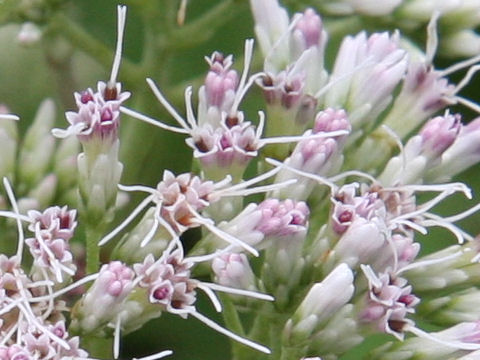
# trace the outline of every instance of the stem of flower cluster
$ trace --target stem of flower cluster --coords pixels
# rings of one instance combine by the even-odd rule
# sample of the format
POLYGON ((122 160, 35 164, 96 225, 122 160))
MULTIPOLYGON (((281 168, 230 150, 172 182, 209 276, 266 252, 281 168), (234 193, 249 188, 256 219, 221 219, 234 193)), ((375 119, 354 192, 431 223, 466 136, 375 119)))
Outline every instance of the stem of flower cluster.
POLYGON ((86 273, 90 274, 98 272, 100 263, 100 248, 98 244, 99 239, 101 239, 103 232, 98 228, 103 228, 103 226, 91 227, 90 226, 86 228, 86 273))

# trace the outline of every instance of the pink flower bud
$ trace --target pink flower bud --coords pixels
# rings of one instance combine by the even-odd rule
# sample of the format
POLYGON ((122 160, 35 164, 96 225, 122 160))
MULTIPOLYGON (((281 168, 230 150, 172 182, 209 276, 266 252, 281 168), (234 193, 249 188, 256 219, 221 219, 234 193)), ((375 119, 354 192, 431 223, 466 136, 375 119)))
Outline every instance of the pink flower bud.
POLYGON ((255 288, 254 275, 247 258, 245 254, 237 253, 226 253, 215 258, 212 263, 212 268, 217 282, 222 285, 236 288, 249 289, 255 288))
POLYGON ((321 39, 323 27, 322 20, 316 13, 313 9, 309 8, 302 14, 300 20, 296 24, 294 32, 296 31, 300 33, 305 45, 305 49, 314 46, 319 46, 321 39))
POLYGON ((437 116, 426 123, 420 132, 420 136, 422 137, 422 144, 423 152, 430 154, 431 157, 439 157, 456 139, 461 128, 461 118, 460 114, 456 114, 452 115, 448 114, 444 116, 437 116))
POLYGON ((283 201, 275 199, 268 199, 259 204, 258 209, 262 211, 262 219, 256 228, 267 236, 289 236, 294 234, 306 232, 309 213, 310 213, 307 205, 303 202, 297 202, 288 199, 283 201))

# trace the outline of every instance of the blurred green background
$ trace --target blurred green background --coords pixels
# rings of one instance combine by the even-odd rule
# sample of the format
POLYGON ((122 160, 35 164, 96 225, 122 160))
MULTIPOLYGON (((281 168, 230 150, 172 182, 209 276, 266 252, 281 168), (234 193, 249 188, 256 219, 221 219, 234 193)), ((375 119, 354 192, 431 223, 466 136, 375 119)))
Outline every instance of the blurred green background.
MULTIPOLYGON (((57 123, 58 127, 65 127, 64 111, 73 109, 73 91, 79 91, 87 87, 95 87, 98 80, 108 80, 110 67, 82 49, 70 45, 60 34, 54 34, 49 40, 27 46, 19 45, 15 39, 21 25, 6 23, 0 29, 0 45, 3 51, 0 60, 0 101, 21 117, 19 127, 23 132, 33 118, 39 104, 46 97, 52 97, 58 106, 57 123)), ((159 54, 159 59, 150 59, 159 65, 154 73, 137 73, 139 81, 125 83, 125 88, 134 94, 126 105, 169 123, 174 124, 150 93, 143 78, 149 76, 156 80, 182 114, 184 107, 182 90, 186 84, 195 84, 197 89, 207 69, 207 65, 203 59, 215 50, 234 55, 236 59, 242 59, 244 39, 254 37, 252 20, 246 0, 229 1, 228 11, 211 31, 197 34, 179 48, 171 47, 167 53, 159 54)), ((159 130, 124 116, 121 131, 121 138, 129 145, 121 152, 122 160, 126 165, 123 182, 155 185, 166 167, 177 173, 189 171, 191 167, 191 154, 184 142, 184 137, 159 130)), ((185 320, 165 313, 161 318, 151 322, 143 329, 125 337, 123 344, 123 357, 142 356, 166 349, 175 350, 174 359, 225 359, 228 353, 228 343, 225 338, 193 319, 185 320)), ((136 66, 148 55, 148 36, 145 32, 144 21, 158 21, 158 27, 166 26, 163 22, 175 16, 180 1, 166 0, 132 0, 124 2, 129 5, 124 46, 124 58, 136 66), (165 11, 156 18, 149 18, 149 14, 138 10, 143 6, 148 7, 150 2, 164 5, 165 11)), ((117 1, 106 0, 61 1, 61 10, 73 26, 80 26, 97 41, 113 51, 116 35, 116 11, 117 1)), ((189 0, 185 24, 194 21, 223 3, 217 0, 189 0)), ((452 235, 445 231, 439 230, 424 239, 424 253, 454 243, 452 235)), ((480 166, 467 170, 459 179, 469 184, 473 188, 475 202, 479 202, 480 183, 479 176, 480 166)), ((473 204, 458 196, 439 206, 439 212, 445 214, 457 213, 473 204)), ((357 29, 344 28, 336 33, 329 41, 327 58, 332 59, 343 35, 357 29)), ((480 232, 480 218, 475 215, 461 223, 462 227, 473 235, 480 232)), ((253 91, 247 100, 246 114, 254 114, 261 99, 258 91, 253 91)), ((478 98, 479 80, 474 80, 463 94, 472 99, 478 98)), ((365 17, 362 23, 371 29, 384 30, 395 30, 386 24, 379 24, 365 17)), ((221 322, 220 318, 212 313, 211 306, 202 298, 198 309, 221 322)), ((437 64, 441 67, 445 67, 454 60, 439 57, 437 64)), ((470 111, 455 109, 465 114, 466 121, 476 116, 470 111)), ((360 353, 355 350, 344 359, 358 359, 360 353)), ((289 6, 301 9, 303 5, 299 2, 290 1, 289 6)), ((418 33, 418 41, 424 41, 424 33, 418 33)), ((255 63, 255 70, 260 70, 258 58, 255 63)), ((237 62, 235 66, 240 69, 243 63, 237 62)), ((125 81, 121 70, 120 81, 125 81)), ((329 23, 335 25, 335 18, 329 23)))

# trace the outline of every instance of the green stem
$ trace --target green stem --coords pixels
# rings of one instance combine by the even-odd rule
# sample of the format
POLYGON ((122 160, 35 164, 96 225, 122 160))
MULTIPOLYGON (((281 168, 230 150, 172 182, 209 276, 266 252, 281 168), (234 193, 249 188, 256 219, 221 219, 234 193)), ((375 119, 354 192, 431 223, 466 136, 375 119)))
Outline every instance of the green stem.
MULTIPOLYGON (((54 32, 62 36, 71 43, 70 44, 89 55, 101 64, 108 69, 112 66, 112 62, 114 57, 114 51, 104 44, 96 39, 93 35, 87 32, 81 27, 63 14, 59 13, 52 19, 50 31, 54 32)), ((145 78, 145 71, 140 67, 123 58, 121 68, 122 77, 126 83, 130 86, 141 81, 145 78)))
POLYGON ((185 49, 191 46, 198 46, 198 44, 207 40, 213 35, 217 29, 239 15, 246 7, 242 6, 248 2, 244 1, 226 0, 221 2, 205 13, 200 17, 194 21, 188 23, 184 26, 172 31, 168 45, 169 50, 185 49))
POLYGON ((88 226, 86 228, 86 273, 90 274, 98 272, 100 263, 100 248, 98 245, 98 241, 99 241, 103 232, 98 228, 103 228, 103 226, 92 227, 88 226))
MULTIPOLYGON (((230 298, 226 296, 221 296, 223 308, 222 314, 226 327, 230 330, 243 337, 245 337, 245 334, 242 323, 236 308, 230 298)), ((234 341, 231 342, 233 359, 238 359, 244 345, 242 345, 234 341)))
POLYGON ((113 358, 112 348, 113 350, 113 338, 106 338, 100 337, 93 335, 83 335, 81 338, 81 346, 88 351, 91 358, 108 359, 113 358))

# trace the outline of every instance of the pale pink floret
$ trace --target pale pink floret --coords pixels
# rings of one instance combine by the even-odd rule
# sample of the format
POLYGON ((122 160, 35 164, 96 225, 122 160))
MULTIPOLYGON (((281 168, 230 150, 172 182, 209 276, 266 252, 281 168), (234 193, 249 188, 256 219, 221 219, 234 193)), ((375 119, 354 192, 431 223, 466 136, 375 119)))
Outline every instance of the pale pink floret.
POLYGON ((147 288, 150 302, 164 306, 166 311, 173 312, 176 310, 194 310, 194 304, 196 300, 196 291, 197 281, 190 278, 190 269, 193 263, 185 262, 183 259, 182 251, 178 250, 166 256, 160 261, 155 262, 152 255, 147 256, 143 264, 135 264, 134 267, 136 274, 141 277, 140 286, 147 288))
POLYGON ((172 228, 180 233, 191 227, 200 226, 195 221, 196 215, 192 212, 192 208, 196 212, 202 210, 210 204, 211 198, 214 188, 213 182, 209 181, 203 181, 198 177, 191 174, 182 174, 176 177, 170 171, 165 171, 163 179, 157 186, 157 200, 160 205, 160 216, 169 223, 172 228))
POLYGON ((73 94, 78 108, 77 111, 70 111, 66 113, 66 117, 71 126, 66 130, 54 129, 53 134, 59 137, 65 137, 71 135, 77 135, 80 141, 85 143, 94 138, 112 141, 116 139, 120 116, 120 107, 123 102, 127 100, 130 96, 130 92, 121 92, 121 84, 117 83, 112 87, 108 87, 106 83, 102 82, 98 82, 96 93, 90 88, 82 92, 73 94))
POLYGON ((215 275, 216 280, 219 284, 230 287, 248 289, 254 286, 254 275, 247 258, 245 254, 239 253, 226 253, 218 256, 212 262, 212 269, 215 275))
POLYGON ((27 360, 34 359, 36 358, 25 349, 18 345, 14 344, 15 345, 7 346, 0 346, 0 360, 27 360))
POLYGON ((76 210, 68 210, 67 207, 50 207, 42 213, 32 210, 28 212, 31 222, 28 227, 30 231, 34 232, 35 236, 25 240, 34 259, 34 264, 39 267, 48 269, 55 277, 58 282, 63 282, 63 278, 62 273, 65 272, 70 275, 74 274, 76 269, 72 262, 73 259, 68 242, 73 235, 77 223, 75 219, 76 215, 76 210))
POLYGON ((76 210, 70 210, 65 206, 61 208, 56 206, 47 209, 42 213, 33 209, 27 213, 31 220, 31 224, 29 224, 29 230, 33 232, 49 232, 53 238, 60 238, 68 241, 73 235, 77 225, 76 216, 76 210))
POLYGON ((331 78, 333 85, 326 95, 326 104, 333 107, 346 106, 350 113, 360 110, 368 104, 370 108, 367 117, 364 115, 357 118, 356 122, 365 121, 375 118, 386 108, 390 101, 395 88, 404 77, 407 65, 406 51, 399 47, 399 34, 390 35, 386 33, 374 33, 368 37, 364 31, 354 37, 348 36, 344 38, 336 58, 331 78))
POLYGON ((298 109, 302 104, 301 100, 303 99, 306 82, 306 74, 303 72, 296 71, 295 68, 290 68, 285 71, 282 71, 277 74, 267 73, 256 82, 262 89, 266 100, 268 104, 279 105, 287 109, 298 109))
POLYGON ((238 167, 244 170, 250 160, 255 157, 260 146, 258 136, 252 124, 248 122, 244 122, 230 127, 224 126, 214 129, 207 125, 200 128, 196 128, 192 134, 192 138, 186 140, 187 144, 194 149, 194 157, 200 160, 206 168, 212 167, 226 169, 230 169, 238 167))
POLYGON ((377 328, 381 331, 392 334, 398 338, 403 339, 403 328, 409 322, 406 318, 409 314, 413 313, 415 307, 421 300, 412 294, 412 287, 408 285, 406 280, 393 274, 385 273, 375 274, 369 266, 361 266, 367 278, 369 290, 365 308, 359 315, 360 320, 364 322, 376 324, 377 328))

